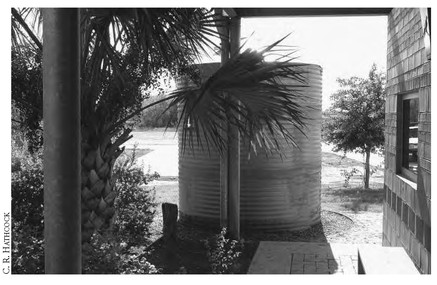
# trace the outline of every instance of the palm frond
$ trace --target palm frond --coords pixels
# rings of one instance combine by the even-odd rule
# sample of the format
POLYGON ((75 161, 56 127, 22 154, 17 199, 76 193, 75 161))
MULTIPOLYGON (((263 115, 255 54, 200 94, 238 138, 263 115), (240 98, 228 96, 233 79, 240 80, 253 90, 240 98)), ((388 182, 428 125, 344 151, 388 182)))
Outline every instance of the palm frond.
MULTIPOLYGON (((180 58, 180 49, 192 51, 192 54, 198 56, 203 52, 217 45, 209 37, 219 37, 218 33, 214 28, 216 24, 211 21, 212 13, 205 9, 195 8, 156 8, 152 9, 148 8, 88 8, 81 11, 85 18, 90 19, 93 25, 89 27, 94 29, 97 26, 103 27, 107 30, 111 31, 111 48, 122 52, 120 42, 131 41, 135 41, 139 45, 146 56, 150 54, 152 49, 156 49, 162 60, 169 63, 180 58)), ((153 57, 149 60, 153 61, 153 57)))
POLYGON ((227 135, 220 131, 224 125, 229 124, 236 127, 242 138, 247 141, 253 150, 260 148, 273 152, 282 152, 289 144, 298 146, 290 130, 291 126, 304 134, 304 130, 306 122, 306 108, 304 104, 306 97, 304 91, 308 86, 305 77, 305 64, 294 63, 290 57, 284 61, 267 62, 263 59, 272 53, 276 53, 275 49, 283 38, 259 52, 248 49, 240 54, 235 54, 206 81, 200 87, 190 86, 177 90, 171 95, 176 98, 170 103, 169 107, 181 105, 178 128, 182 127, 182 149, 191 148, 196 144, 209 150, 212 146, 222 154, 227 151, 227 135), (186 128, 189 120, 191 127, 186 128))
MULTIPOLYGON (((88 81, 87 92, 83 92, 84 101, 89 113, 94 112, 100 93, 99 89, 101 78, 115 75, 121 78, 120 84, 123 85, 123 73, 121 69, 121 59, 133 46, 141 51, 141 59, 142 71, 146 76, 156 72, 156 66, 174 68, 174 66, 186 67, 204 52, 213 47, 214 42, 209 39, 214 36, 219 37, 218 32, 213 29, 215 23, 211 20, 213 14, 205 9, 182 8, 85 8, 81 10, 82 58, 82 78, 88 81)), ((132 116, 125 115, 122 119, 110 123, 109 132, 122 125, 125 119, 132 116)), ((187 73, 195 74, 195 72, 187 69, 187 73)))
POLYGON ((34 49, 38 49, 41 53, 42 49, 42 44, 41 40, 38 36, 40 29, 41 14, 38 9, 34 8, 27 8, 19 9, 11 8, 11 29, 12 48, 19 52, 22 45, 31 45, 34 49), (28 17, 34 17, 28 20, 32 22, 31 26, 28 25, 27 20, 28 17))

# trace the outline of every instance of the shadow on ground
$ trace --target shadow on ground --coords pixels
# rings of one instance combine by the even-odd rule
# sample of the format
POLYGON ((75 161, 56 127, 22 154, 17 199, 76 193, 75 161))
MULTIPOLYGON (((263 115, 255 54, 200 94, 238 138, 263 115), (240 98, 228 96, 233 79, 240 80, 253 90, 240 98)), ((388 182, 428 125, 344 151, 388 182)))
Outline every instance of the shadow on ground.
MULTIPOLYGON (((178 241, 174 244, 166 244, 161 237, 149 246, 148 250, 147 260, 153 264, 158 268, 162 268, 164 274, 184 273, 193 274, 211 274, 212 270, 207 255, 207 249, 204 241, 218 233, 217 231, 200 229, 178 224, 178 241)), ((338 213, 327 211, 322 211, 320 222, 305 230, 299 231, 289 231, 277 233, 251 232, 243 232, 241 237, 244 241, 244 245, 238 265, 233 273, 242 274, 247 273, 251 262, 259 245, 260 241, 277 241, 304 242, 327 243, 327 235, 340 232, 345 232, 353 226, 353 221, 347 217, 338 213)))
POLYGON ((198 240, 190 241, 188 240, 178 239, 176 245, 169 245, 164 242, 163 238, 160 238, 149 246, 148 250, 147 260, 156 266, 156 268, 162 268, 164 274, 185 273, 196 274, 211 273, 211 268, 210 268, 206 253, 206 249, 202 242, 198 240))

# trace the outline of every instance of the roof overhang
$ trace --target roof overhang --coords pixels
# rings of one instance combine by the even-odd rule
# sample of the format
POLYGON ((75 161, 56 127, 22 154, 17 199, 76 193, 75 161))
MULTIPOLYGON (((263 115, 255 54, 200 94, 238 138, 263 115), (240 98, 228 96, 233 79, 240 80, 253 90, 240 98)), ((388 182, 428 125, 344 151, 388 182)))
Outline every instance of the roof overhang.
POLYGON ((377 16, 381 16, 388 15, 393 8, 222 8, 225 14, 230 17, 276 17, 299 16, 377 16))

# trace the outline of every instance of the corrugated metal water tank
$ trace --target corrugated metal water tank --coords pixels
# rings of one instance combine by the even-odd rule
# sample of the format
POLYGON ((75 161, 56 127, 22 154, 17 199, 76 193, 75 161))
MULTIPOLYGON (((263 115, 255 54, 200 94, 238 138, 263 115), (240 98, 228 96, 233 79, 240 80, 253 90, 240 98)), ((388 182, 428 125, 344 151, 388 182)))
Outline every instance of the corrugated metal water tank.
MULTIPOLYGON (((289 126, 292 133, 301 149, 290 146, 286 151, 286 156, 281 159, 278 153, 267 157, 258 151, 258 156, 251 155, 248 161, 248 149, 247 145, 241 145, 241 197, 240 222, 243 230, 279 231, 288 230, 298 230, 306 228, 320 222, 321 200, 321 133, 322 103, 322 68, 317 65, 306 65, 305 71, 309 88, 305 88, 305 94, 308 98, 305 104, 309 104, 313 108, 306 114, 311 120, 307 121, 306 137, 298 131, 289 126)), ((218 153, 203 151, 200 147, 194 148, 194 152, 186 150, 183 154, 181 150, 181 132, 179 134, 179 218, 182 223, 215 228, 219 226, 220 218, 220 159, 218 153)), ((201 64, 202 80, 206 79, 219 67, 219 63, 201 64)), ((180 86, 187 83, 180 80, 176 83, 180 86)))

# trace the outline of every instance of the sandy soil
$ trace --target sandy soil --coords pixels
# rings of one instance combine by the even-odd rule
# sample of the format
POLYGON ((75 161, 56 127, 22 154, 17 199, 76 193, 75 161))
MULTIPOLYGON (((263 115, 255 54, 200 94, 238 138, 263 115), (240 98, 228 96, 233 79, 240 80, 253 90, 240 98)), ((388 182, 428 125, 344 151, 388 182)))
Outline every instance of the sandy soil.
MULTIPOLYGON (((132 149, 135 143, 139 149, 151 149, 152 151, 139 158, 139 163, 143 164, 146 171, 157 171, 164 178, 158 181, 153 181, 148 187, 155 187, 157 203, 167 202, 178 204, 178 145, 177 134, 172 130, 164 133, 162 129, 143 132, 133 132, 133 138, 125 144, 127 149, 132 149)), ((368 210, 353 211, 331 201, 326 202, 322 204, 322 209, 336 212, 346 216, 352 220, 354 224, 349 230, 345 231, 332 232, 327 237, 328 242, 347 243, 367 243, 380 244, 382 240, 382 209, 381 205, 375 205, 368 210)), ((338 189, 345 189, 345 177, 341 175, 341 170, 351 171, 354 167, 362 172, 362 155, 348 152, 344 158, 342 153, 336 153, 332 152, 332 147, 322 144, 322 202, 323 200, 323 194, 338 189)), ((156 239, 161 235, 162 223, 162 213, 159 205, 152 227, 153 229, 153 235, 156 239)), ((380 169, 371 176, 370 187, 374 189, 379 189, 383 187, 383 171, 380 169)), ((362 173, 358 173, 350 179, 348 187, 350 188, 362 186, 362 173)), ((383 164, 383 158, 374 154, 371 158, 371 165, 376 166, 383 164)))
MULTIPOLYGON (((133 138, 123 145, 128 149, 132 149, 136 144, 138 149, 152 149, 149 153, 139 158, 138 162, 143 166, 146 172, 158 172, 161 176, 168 177, 174 177, 178 176, 178 140, 177 133, 173 130, 156 129, 154 130, 132 132, 133 138)), ((329 166, 345 165, 343 169, 350 171, 354 167, 363 172, 362 167, 363 158, 361 154, 353 153, 347 153, 345 158, 340 159, 344 153, 334 153, 331 146, 322 143, 322 152, 333 155, 331 160, 322 162, 322 185, 328 185, 332 187, 340 185, 344 182, 344 178, 338 172, 337 167, 333 174, 329 166)), ((383 173, 380 171, 371 176, 371 183, 375 184, 370 186, 375 188, 380 186, 381 180, 383 183, 383 173)), ((376 155, 371 155, 370 161, 372 166, 382 165, 384 157, 376 155)), ((359 174, 352 178, 350 182, 351 186, 356 186, 362 182, 359 174)))

